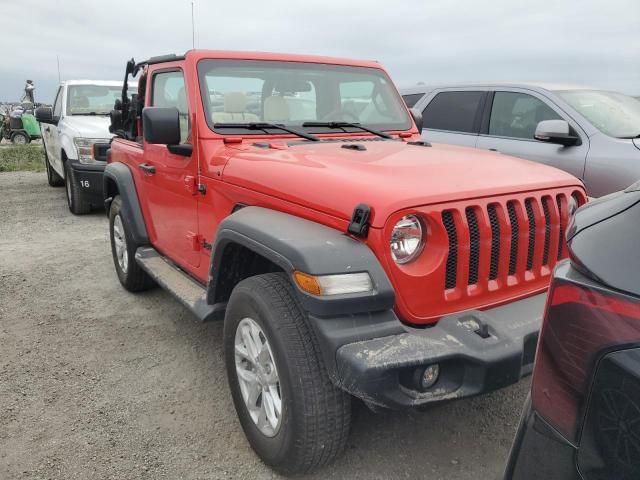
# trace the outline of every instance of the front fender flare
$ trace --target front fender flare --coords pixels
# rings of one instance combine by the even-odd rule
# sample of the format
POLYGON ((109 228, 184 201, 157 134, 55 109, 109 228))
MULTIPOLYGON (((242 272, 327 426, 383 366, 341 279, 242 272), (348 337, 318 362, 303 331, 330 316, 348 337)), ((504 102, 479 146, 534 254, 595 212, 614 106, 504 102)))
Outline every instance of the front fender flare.
POLYGON ((296 270, 315 275, 368 272, 374 285, 373 291, 365 294, 351 294, 322 297, 310 295, 295 287, 304 310, 319 316, 342 315, 393 309, 395 297, 392 285, 376 257, 367 245, 335 229, 285 213, 260 207, 245 207, 227 217, 219 226, 211 258, 208 298, 210 304, 215 303, 216 289, 220 280, 219 276, 226 246, 232 243, 236 243, 268 259, 289 275, 296 270))

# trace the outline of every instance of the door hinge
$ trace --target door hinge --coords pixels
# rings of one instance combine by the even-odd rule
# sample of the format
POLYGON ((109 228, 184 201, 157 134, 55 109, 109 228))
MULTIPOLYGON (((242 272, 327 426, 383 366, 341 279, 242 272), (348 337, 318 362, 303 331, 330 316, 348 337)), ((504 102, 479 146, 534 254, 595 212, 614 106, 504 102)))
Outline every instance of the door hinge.
POLYGON ((207 242, 202 235, 197 234, 193 232, 188 232, 187 235, 188 240, 191 242, 192 249, 195 251, 200 251, 201 249, 210 250, 212 249, 212 244, 207 242))
POLYGON ((212 244, 207 242, 204 238, 202 238, 201 245, 203 249, 211 251, 212 249, 212 244))
POLYGON ((197 187, 196 178, 193 176, 184 176, 184 185, 187 190, 190 194, 195 195, 197 192, 197 187))
POLYGON ((204 184, 199 183, 197 186, 197 190, 200 194, 205 195, 206 193, 206 185, 204 184))

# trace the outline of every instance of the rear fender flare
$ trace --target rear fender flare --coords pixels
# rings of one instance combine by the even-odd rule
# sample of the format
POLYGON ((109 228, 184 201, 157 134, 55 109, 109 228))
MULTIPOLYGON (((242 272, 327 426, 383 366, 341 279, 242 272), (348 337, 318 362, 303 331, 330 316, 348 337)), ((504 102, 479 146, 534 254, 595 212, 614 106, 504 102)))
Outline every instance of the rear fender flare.
POLYGON ((142 213, 134 180, 130 170, 125 164, 117 162, 109 164, 105 167, 103 181, 103 188, 105 199, 105 208, 108 216, 112 200, 116 194, 121 196, 122 202, 122 208, 121 212, 127 221, 128 225, 132 226, 132 235, 134 243, 140 245, 145 245, 149 243, 148 236, 142 213))

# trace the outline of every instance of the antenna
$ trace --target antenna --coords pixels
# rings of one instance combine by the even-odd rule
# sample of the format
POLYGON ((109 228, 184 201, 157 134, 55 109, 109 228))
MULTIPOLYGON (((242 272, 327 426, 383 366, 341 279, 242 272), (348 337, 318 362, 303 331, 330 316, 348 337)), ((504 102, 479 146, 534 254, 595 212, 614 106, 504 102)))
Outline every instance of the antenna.
POLYGON ((194 9, 194 0, 191 0, 191 13, 192 33, 192 48, 195 49, 195 36, 194 9))
POLYGON ((57 62, 57 66, 58 74, 59 83, 61 83, 61 77, 60 68, 59 55, 56 55, 57 62))

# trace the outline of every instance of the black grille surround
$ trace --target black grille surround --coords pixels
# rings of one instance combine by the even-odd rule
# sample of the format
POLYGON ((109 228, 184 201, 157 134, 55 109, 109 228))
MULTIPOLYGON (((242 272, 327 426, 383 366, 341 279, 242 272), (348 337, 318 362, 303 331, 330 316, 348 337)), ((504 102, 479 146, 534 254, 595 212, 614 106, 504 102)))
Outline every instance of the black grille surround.
POLYGON ((549 265, 549 256, 551 237, 551 216, 549 206, 549 202, 552 200, 548 197, 543 197, 542 202, 544 216, 545 222, 545 230, 544 243, 543 256, 542 265, 549 265))
POLYGON ((516 213, 515 207, 515 203, 511 201, 507 203, 507 209, 511 225, 511 246, 509 264, 509 275, 514 275, 516 271, 517 263, 518 251, 519 229, 519 225, 516 213))
POLYGON ((470 249, 469 272, 469 278, 468 283, 471 285, 478 283, 478 275, 480 256, 480 235, 476 213, 473 207, 467 207, 465 211, 470 233, 470 249))
POLYGON ((452 211, 442 211, 442 221, 447 233, 449 241, 449 251, 446 263, 446 271, 445 288, 449 289, 457 287, 457 268, 458 246, 457 233, 452 211))
POLYGON ((498 276, 498 270, 501 247, 501 242, 500 237, 501 233, 500 224, 497 214, 497 206, 494 204, 488 206, 488 213, 490 222, 492 238, 491 256, 489 278, 491 280, 495 280, 498 276))
POLYGON ((528 198, 525 202, 525 207, 527 215, 529 226, 529 237, 526 269, 530 271, 533 267, 534 258, 536 243, 536 219, 533 211, 532 200, 528 198))

